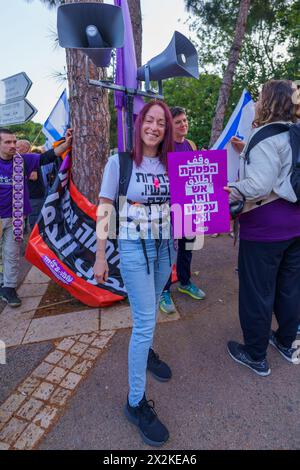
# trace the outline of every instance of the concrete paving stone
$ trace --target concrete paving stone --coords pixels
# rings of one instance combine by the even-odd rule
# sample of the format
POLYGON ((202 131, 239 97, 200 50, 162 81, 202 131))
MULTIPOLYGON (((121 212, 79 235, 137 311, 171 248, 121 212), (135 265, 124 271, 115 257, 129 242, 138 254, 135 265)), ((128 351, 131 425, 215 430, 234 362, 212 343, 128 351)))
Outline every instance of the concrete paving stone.
POLYGON ((88 344, 91 344, 96 337, 97 335, 96 333, 92 333, 90 334, 85 334, 79 337, 80 342, 88 344))
POLYGON ((113 330, 127 328, 132 327, 132 324, 130 307, 122 305, 122 306, 117 305, 110 307, 101 310, 101 331, 108 330, 113 330))
POLYGON ((4 450, 8 450, 10 447, 10 445, 3 442, 0 442, 0 451, 4 450))
POLYGON ((0 340, 4 342, 7 348, 20 345, 22 343, 24 336, 30 325, 31 321, 30 319, 27 320, 23 318, 15 316, 17 317, 13 320, 2 319, 0 315, 0 340))
POLYGON ((16 414, 17 416, 22 418, 28 421, 31 421, 33 417, 34 417, 44 404, 42 401, 34 399, 35 398, 30 398, 27 402, 23 404, 23 405, 18 411, 16 414))
POLYGON ((80 334, 78 335, 73 335, 69 337, 71 339, 75 341, 75 342, 80 340, 81 335, 80 334))
POLYGON ((0 406, 0 421, 1 425, 3 422, 4 424, 11 418, 12 414, 13 413, 5 410, 3 410, 0 406))
POLYGON ((43 382, 32 395, 34 397, 45 401, 49 400, 50 397, 56 387, 52 384, 45 382, 43 382))
POLYGON ((81 360, 72 368, 72 372, 74 372, 76 373, 84 376, 90 369, 93 365, 93 362, 85 359, 86 360, 81 360))
POLYGON ((21 405, 26 399, 26 396, 23 395, 17 392, 9 396, 6 401, 2 404, 0 409, 7 412, 12 413, 16 412, 21 405))
POLYGON ((65 354, 63 358, 59 361, 58 366, 67 369, 71 369, 75 364, 78 360, 78 356, 73 355, 69 354, 65 354))
POLYGON ((52 364, 57 364, 64 356, 64 352, 56 350, 55 350, 45 358, 45 361, 48 362, 52 364))
POLYGON ((79 356, 80 356, 85 352, 89 345, 84 343, 76 342, 72 348, 71 348, 69 352, 72 354, 79 356))
POLYGON ((46 405, 40 410, 33 420, 33 423, 45 429, 47 429, 52 423, 60 411, 59 409, 53 406, 46 405))
POLYGON ((57 346, 57 349, 64 351, 69 351, 70 348, 75 344, 75 340, 74 340, 70 338, 64 338, 62 341, 58 342, 57 346))
MULTIPOLYGON (((6 367, 0 366, 0 403, 3 403, 17 388, 22 386, 28 377, 30 377, 34 368, 41 364, 44 358, 53 348, 52 342, 45 342, 47 343, 21 345, 7 349, 6 367)), ((29 394, 30 390, 28 390, 29 394)))
POLYGON ((34 377, 41 378, 43 379, 47 377, 49 373, 53 370, 54 366, 53 364, 50 364, 46 362, 42 362, 32 373, 33 378, 34 377))
POLYGON ((23 284, 42 284, 48 283, 50 282, 50 278, 37 268, 34 266, 32 266, 32 267, 25 278, 23 282, 23 284))
POLYGON ((18 387, 18 391, 23 395, 27 395, 27 396, 31 395, 36 388, 41 384, 41 380, 38 379, 31 376, 30 376, 18 387))
POLYGON ((96 338, 91 345, 93 347, 95 347, 101 349, 106 346, 115 333, 115 331, 108 331, 104 332, 99 336, 96 337, 96 338))
POLYGON ((63 406, 64 406, 67 401, 71 396, 72 394, 71 390, 63 389, 65 388, 58 387, 54 392, 49 401, 50 405, 63 406))
POLYGON ((13 417, 2 430, 0 433, 0 441, 3 441, 9 444, 13 444, 18 438, 24 430, 28 425, 28 422, 23 421, 18 418, 13 417))
POLYGON ((100 350, 99 349, 90 347, 91 348, 88 348, 82 356, 83 359, 93 360, 97 358, 99 356, 100 352, 100 350))
POLYGON ((65 379, 61 382, 60 386, 67 389, 72 390, 74 390, 82 378, 82 376, 78 374, 71 372, 64 378, 65 379))
POLYGON ((45 293, 49 285, 45 284, 22 284, 17 291, 18 294, 21 299, 24 299, 30 297, 39 297, 41 301, 41 299, 45 293))
POLYGON ((87 333, 99 330, 99 313, 98 309, 91 309, 82 311, 69 313, 63 315, 51 316, 32 320, 25 337, 22 343, 29 343, 58 338, 80 333, 87 333))
POLYGON ((55 384, 59 384, 68 371, 60 367, 55 367, 47 377, 46 379, 47 381, 55 384))
POLYGON ((21 435, 17 441, 14 445, 15 448, 21 450, 31 450, 43 435, 45 431, 44 430, 33 423, 31 423, 21 435))
POLYGON ((29 297, 22 299, 22 303, 20 307, 16 308, 12 308, 7 305, 2 312, 0 318, 7 318, 5 319, 12 318, 16 318, 16 315, 22 314, 22 316, 26 319, 33 318, 33 317, 42 297, 40 296, 38 297, 29 297))

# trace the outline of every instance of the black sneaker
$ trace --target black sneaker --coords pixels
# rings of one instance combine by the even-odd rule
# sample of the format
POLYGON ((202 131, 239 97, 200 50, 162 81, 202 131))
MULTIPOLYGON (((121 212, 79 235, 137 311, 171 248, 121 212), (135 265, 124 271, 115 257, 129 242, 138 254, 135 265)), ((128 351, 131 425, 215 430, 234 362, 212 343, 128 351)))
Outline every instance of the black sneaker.
POLYGON ((149 349, 147 364, 147 370, 150 371, 155 378, 160 381, 165 382, 170 380, 172 376, 172 373, 170 367, 164 362, 160 360, 158 354, 155 353, 153 349, 149 349))
POLYGON ((296 353, 297 349, 295 348, 288 348, 282 345, 277 339, 274 331, 271 331, 269 341, 270 344, 277 349, 282 356, 288 361, 297 364, 299 360, 296 353))
POLYGON ((166 427, 160 422, 154 409, 154 402, 151 400, 147 401, 145 395, 141 401, 140 401, 138 406, 134 407, 130 406, 127 399, 127 404, 125 408, 125 414, 127 418, 130 422, 134 424, 138 427, 143 440, 146 444, 157 447, 161 446, 167 441, 169 437, 169 433, 166 427))
POLYGON ((230 356, 237 362, 250 368, 256 373, 261 376, 268 376, 271 372, 269 365, 266 359, 260 361, 256 361, 252 359, 250 355, 246 352, 243 345, 233 341, 229 341, 227 344, 228 351, 230 356))
POLYGON ((16 292, 15 288, 7 287, 2 287, 0 293, 0 298, 5 301, 6 301, 9 306, 14 307, 19 307, 21 304, 21 300, 18 296, 16 292))

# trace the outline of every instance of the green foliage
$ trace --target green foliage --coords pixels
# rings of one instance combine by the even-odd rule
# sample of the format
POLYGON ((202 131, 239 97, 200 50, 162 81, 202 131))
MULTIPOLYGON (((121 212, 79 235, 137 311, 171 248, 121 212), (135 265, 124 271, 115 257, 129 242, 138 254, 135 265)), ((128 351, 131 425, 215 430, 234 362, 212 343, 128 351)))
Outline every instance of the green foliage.
MULTIPOLYGON (((217 75, 202 74, 198 80, 194 80, 189 78, 176 78, 165 80, 163 87, 164 100, 170 107, 175 106, 181 106, 186 110, 189 121, 189 133, 188 137, 196 143, 198 148, 207 147, 209 143, 211 130, 211 124, 215 111, 221 80, 217 75)), ((114 105, 113 93, 109 92, 109 108, 111 117, 110 134, 110 149, 117 148, 117 117, 114 105)), ((242 93, 242 88, 235 86, 232 91, 229 103, 225 117, 225 122, 228 120, 242 93)))
MULTIPOLYGON (((254 97, 257 96, 260 85, 271 78, 282 78, 299 79, 300 45, 300 0, 252 0, 247 23, 247 30, 235 76, 235 83, 238 88, 248 88, 254 97)), ((240 1, 236 0, 185 0, 186 7, 194 16, 191 23, 191 29, 196 32, 197 36, 196 46, 199 50, 200 66, 202 70, 216 73, 222 76, 227 63, 229 51, 233 40, 240 1)))
MULTIPOLYGON (((209 143, 211 130, 211 123, 214 116, 216 106, 218 98, 219 88, 221 84, 221 78, 216 75, 204 74, 197 80, 193 80, 189 78, 178 78, 170 79, 165 81, 163 90, 165 101, 170 107, 175 106, 180 106, 185 109, 189 120, 189 133, 188 137, 192 139, 196 144, 198 148, 207 147, 209 143)), ((241 95, 242 89, 236 86, 232 91, 230 101, 225 118, 226 121, 231 114, 241 95)))
POLYGON ((40 123, 36 123, 32 121, 30 121, 25 123, 17 125, 8 126, 11 131, 15 133, 18 139, 25 139, 30 141, 32 145, 39 146, 44 144, 45 142, 45 136, 41 133, 42 126, 40 123))

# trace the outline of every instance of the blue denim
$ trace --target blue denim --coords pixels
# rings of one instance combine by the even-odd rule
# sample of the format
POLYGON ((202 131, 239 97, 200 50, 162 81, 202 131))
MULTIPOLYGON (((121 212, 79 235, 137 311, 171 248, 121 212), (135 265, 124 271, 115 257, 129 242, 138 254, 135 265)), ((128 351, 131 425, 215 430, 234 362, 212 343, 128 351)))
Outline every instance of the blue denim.
POLYGON ((142 246, 141 240, 125 240, 119 239, 120 265, 121 274, 127 291, 131 308, 133 327, 129 346, 128 361, 129 389, 129 394, 128 398, 130 406, 136 407, 145 394, 147 361, 149 349, 152 345, 156 321, 159 299, 171 271, 172 265, 176 257, 176 253, 173 240, 160 240, 157 251, 155 241, 147 238, 145 242, 149 262, 150 274, 148 274, 146 261, 142 246), (168 244, 170 249, 170 257, 169 255, 168 244))

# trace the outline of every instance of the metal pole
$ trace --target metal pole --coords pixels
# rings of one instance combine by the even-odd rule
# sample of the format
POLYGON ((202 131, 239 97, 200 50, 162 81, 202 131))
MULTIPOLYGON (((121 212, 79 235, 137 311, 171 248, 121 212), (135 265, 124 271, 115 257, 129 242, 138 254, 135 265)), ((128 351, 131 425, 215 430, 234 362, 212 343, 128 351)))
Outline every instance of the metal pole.
POLYGON ((134 95, 130 94, 126 94, 127 110, 127 141, 126 150, 127 152, 131 152, 133 148, 133 115, 134 99, 134 95))

